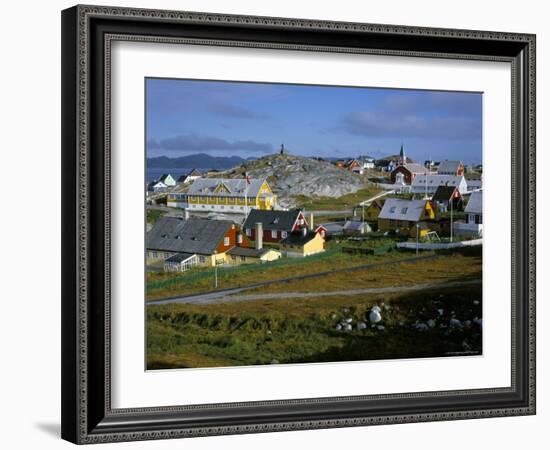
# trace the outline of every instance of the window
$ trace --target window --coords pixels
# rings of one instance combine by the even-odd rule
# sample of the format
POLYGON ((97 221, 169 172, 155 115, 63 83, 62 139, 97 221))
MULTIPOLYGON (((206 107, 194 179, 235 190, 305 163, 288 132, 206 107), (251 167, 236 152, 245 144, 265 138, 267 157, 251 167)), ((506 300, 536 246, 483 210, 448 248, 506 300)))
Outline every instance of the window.
POLYGON ((224 237, 224 246, 229 246, 230 242, 230 238, 228 237, 224 237))
POLYGON ((286 231, 282 231, 282 232, 281 234, 283 239, 287 237, 287 233, 286 231))
POLYGON ((272 238, 275 239, 277 238, 277 232, 276 230, 272 230, 271 235, 272 238))
POLYGON ((246 228, 245 232, 247 236, 251 236, 251 230, 250 228, 246 228))
POLYGON ((401 211, 401 214, 406 214, 408 209, 408 207, 403 207, 401 211))
POLYGON ((206 257, 201 255, 200 257, 199 255, 199 262, 203 264, 206 262, 206 257))
POLYGON ((240 256, 240 260, 243 262, 246 261, 246 257, 244 256, 240 256))
POLYGON ((235 255, 231 255, 231 259, 234 261, 236 261, 236 256, 235 255))
POLYGON ((158 253, 155 251, 152 252, 152 257, 154 258, 158 258, 158 253))
POLYGON ((389 212, 391 213, 395 213, 396 208, 397 207, 393 206, 391 207, 389 212))
POLYGON ((242 244, 243 240, 243 238, 242 234, 239 233, 237 236, 237 242, 238 244, 242 244))

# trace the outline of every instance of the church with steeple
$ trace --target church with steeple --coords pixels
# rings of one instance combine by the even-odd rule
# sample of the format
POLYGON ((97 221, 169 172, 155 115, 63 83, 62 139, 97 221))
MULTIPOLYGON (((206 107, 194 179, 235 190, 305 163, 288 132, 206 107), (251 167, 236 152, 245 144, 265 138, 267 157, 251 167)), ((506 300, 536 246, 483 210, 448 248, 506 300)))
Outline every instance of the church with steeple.
POLYGON ((404 147, 402 143, 400 150, 398 164, 396 168, 391 172, 390 177, 392 183, 398 183, 402 184, 411 185, 417 174, 426 174, 426 168, 420 164, 414 163, 408 163, 404 147))

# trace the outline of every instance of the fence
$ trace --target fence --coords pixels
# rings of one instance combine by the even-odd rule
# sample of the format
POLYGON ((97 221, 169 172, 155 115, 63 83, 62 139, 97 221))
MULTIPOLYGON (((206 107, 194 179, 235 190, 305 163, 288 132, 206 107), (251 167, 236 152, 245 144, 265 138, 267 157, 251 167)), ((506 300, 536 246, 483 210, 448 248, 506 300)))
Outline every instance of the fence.
POLYGON ((420 250, 440 250, 456 248, 468 247, 482 245, 484 239, 474 239, 472 240, 455 242, 451 243, 424 243, 408 242, 398 243, 397 246, 398 248, 402 248, 414 250, 418 248, 420 250))
MULTIPOLYGON (((183 282, 188 283, 205 279, 210 279, 214 277, 215 268, 196 268, 180 275, 173 276, 167 279, 151 281, 147 282, 147 290, 166 288, 179 284, 183 282)), ((294 266, 313 262, 331 257, 341 252, 341 248, 334 248, 324 252, 298 259, 296 258, 282 258, 274 261, 262 263, 263 264, 268 264, 270 268, 294 266)), ((257 270, 258 264, 247 264, 231 266, 227 265, 218 266, 218 276, 246 274, 257 270)))

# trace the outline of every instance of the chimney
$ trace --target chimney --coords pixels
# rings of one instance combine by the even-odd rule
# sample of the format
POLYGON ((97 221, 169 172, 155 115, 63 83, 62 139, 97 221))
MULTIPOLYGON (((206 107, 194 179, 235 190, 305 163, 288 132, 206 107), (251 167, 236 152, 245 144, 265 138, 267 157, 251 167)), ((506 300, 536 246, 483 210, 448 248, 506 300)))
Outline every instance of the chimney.
POLYGON ((185 208, 184 211, 184 220, 189 220, 190 214, 189 216, 189 212, 187 208, 185 208))
POLYGON ((314 230, 314 216, 313 212, 310 212, 310 221, 309 225, 311 230, 314 230))
POLYGON ((256 225, 255 247, 257 250, 261 250, 263 246, 263 224, 259 221, 256 225))

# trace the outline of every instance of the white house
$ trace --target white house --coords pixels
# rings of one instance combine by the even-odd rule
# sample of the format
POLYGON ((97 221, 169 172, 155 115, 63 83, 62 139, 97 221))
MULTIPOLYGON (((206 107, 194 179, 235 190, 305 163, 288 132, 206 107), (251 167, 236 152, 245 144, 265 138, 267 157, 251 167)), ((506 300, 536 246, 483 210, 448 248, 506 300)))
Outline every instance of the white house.
POLYGON ((411 186, 411 193, 422 193, 426 192, 430 194, 435 193, 435 192, 439 186, 447 186, 456 187, 461 194, 467 193, 468 187, 464 176, 433 174, 417 174, 413 180, 411 186))
POLYGON ((167 186, 172 187, 176 185, 176 180, 169 174, 163 174, 159 179, 158 181, 163 183, 167 186))
POLYGON ((157 180, 150 182, 147 187, 147 190, 150 192, 159 192, 167 188, 167 185, 161 181, 155 181, 157 180))
POLYGON ((482 191, 475 191, 470 196, 470 198, 465 208, 466 218, 466 223, 462 222, 455 223, 454 229, 457 234, 468 235, 482 236, 483 229, 482 208, 482 191))

